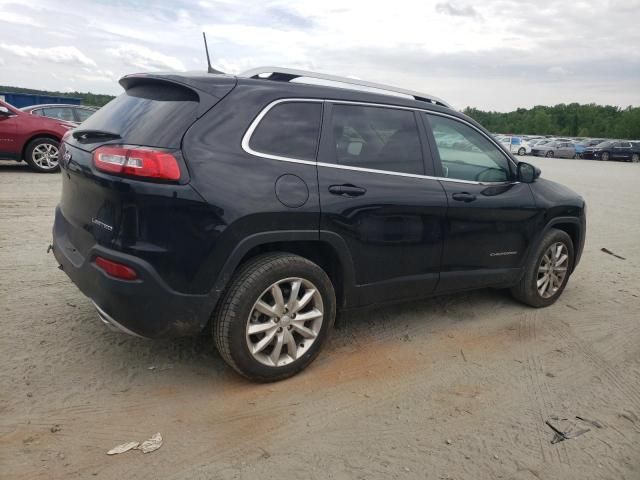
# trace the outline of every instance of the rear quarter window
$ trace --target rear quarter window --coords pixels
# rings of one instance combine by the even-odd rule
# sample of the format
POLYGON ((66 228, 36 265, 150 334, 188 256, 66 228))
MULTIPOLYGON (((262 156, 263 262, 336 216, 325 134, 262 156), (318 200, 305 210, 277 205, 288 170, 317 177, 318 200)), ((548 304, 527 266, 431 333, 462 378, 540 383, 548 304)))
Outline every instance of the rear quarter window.
POLYGON ((275 105, 267 112, 251 135, 249 146, 255 153, 311 161, 315 160, 320 131, 322 111, 322 104, 318 102, 286 102, 275 105))
POLYGON ((128 144, 169 148, 179 148, 182 137, 191 124, 196 120, 199 98, 195 92, 189 89, 167 83, 158 82, 132 86, 119 96, 100 109, 82 123, 82 130, 100 130, 120 134, 123 142, 128 144))

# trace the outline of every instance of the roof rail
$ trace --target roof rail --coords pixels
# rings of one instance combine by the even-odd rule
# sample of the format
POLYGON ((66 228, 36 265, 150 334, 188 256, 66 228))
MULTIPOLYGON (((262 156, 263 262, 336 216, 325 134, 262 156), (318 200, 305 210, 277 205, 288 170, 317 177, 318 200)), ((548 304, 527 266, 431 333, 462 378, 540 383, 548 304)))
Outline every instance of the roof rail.
MULTIPOLYGON (((453 108, 447 102, 435 96, 391 86, 362 80, 325 74, 302 70, 285 68, 270 66, 265 66, 248 70, 239 74, 239 77, 259 79, 264 78, 270 80, 287 82, 302 77, 329 81, 348 85, 380 90, 380 93, 403 95, 408 96, 416 100, 431 103, 449 108, 453 108), (267 77, 262 76, 266 74, 271 74, 267 77)), ((328 85, 340 88, 350 88, 339 85, 328 85)))

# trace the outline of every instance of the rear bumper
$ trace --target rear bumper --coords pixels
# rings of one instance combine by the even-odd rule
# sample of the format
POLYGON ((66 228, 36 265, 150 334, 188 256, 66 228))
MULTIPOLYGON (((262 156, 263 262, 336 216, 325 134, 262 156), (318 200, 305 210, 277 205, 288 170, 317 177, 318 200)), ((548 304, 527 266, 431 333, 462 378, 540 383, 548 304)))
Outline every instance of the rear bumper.
POLYGON ((139 258, 109 249, 96 244, 83 256, 69 240, 68 230, 72 228, 57 207, 53 232, 53 253, 62 269, 83 293, 93 301, 103 322, 127 333, 151 338, 169 336, 184 336, 198 334, 207 326, 216 299, 208 295, 197 295, 183 294, 172 289, 161 279, 153 267, 147 262, 139 258), (98 255, 114 261, 126 264, 135 269, 138 275, 138 279, 131 281, 117 279, 108 275, 94 264, 93 260, 98 255))

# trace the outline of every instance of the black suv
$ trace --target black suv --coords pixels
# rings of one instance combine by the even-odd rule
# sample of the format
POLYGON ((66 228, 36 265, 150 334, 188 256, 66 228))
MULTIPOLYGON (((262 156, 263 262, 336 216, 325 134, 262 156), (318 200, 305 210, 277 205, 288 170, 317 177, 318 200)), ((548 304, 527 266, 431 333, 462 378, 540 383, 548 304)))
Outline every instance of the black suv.
POLYGON ((61 149, 62 195, 55 217, 53 244, 56 259, 75 284, 94 302, 103 322, 128 333, 148 337, 197 334, 209 327, 221 356, 237 371, 250 379, 266 381, 285 378, 305 368, 317 355, 333 326, 336 310, 485 287, 509 288, 517 299, 536 308, 550 305, 559 297, 580 258, 585 240, 585 201, 565 186, 539 178, 540 171, 528 163, 518 162, 479 124, 432 96, 356 80, 274 68, 239 75, 137 74, 120 79, 125 92, 64 137, 61 149), (315 77, 339 86, 302 84, 306 77, 315 77))
POLYGON ((623 160, 629 162, 638 163, 640 160, 640 142, 633 142, 622 140, 612 140, 610 141, 605 141, 594 146, 585 149, 582 155, 582 158, 589 159, 598 159, 603 161, 614 160, 623 160))

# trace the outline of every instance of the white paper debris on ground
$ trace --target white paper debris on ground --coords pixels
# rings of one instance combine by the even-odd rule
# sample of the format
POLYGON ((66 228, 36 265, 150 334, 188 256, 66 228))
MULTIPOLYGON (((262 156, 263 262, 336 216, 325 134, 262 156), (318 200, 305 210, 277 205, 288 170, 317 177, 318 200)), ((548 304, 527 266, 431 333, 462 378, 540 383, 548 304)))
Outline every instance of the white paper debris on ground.
POLYGON ((120 454, 128 451, 132 449, 137 448, 140 444, 140 442, 134 441, 130 442, 128 442, 117 446, 108 451, 107 454, 110 455, 120 454))
POLYGON ((142 443, 136 448, 146 454, 154 451, 158 449, 162 446, 163 441, 160 431, 150 438, 142 443))

